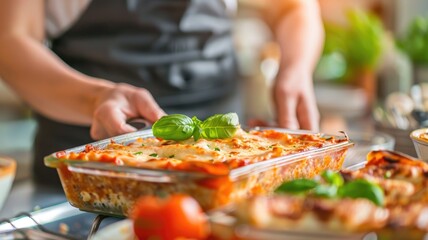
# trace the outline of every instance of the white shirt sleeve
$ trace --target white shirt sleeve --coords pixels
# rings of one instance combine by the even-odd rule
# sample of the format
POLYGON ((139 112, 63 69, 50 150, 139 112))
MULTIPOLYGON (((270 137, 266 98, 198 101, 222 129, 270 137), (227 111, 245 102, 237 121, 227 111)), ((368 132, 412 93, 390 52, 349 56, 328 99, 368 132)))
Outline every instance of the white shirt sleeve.
POLYGON ((76 21, 86 8, 92 0, 46 0, 45 13, 45 25, 47 36, 51 38, 57 37, 67 30, 76 21))
POLYGON ((223 0, 227 9, 227 10, 230 14, 235 15, 237 11, 238 5, 238 0, 223 0))

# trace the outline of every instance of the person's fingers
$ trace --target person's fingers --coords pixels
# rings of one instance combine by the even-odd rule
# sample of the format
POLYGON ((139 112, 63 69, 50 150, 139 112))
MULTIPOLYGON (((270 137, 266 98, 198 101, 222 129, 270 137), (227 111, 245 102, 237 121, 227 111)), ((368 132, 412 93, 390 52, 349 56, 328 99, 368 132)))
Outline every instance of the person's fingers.
POLYGON ((110 101, 103 104, 95 111, 93 119, 93 123, 91 127, 91 132, 90 130, 91 137, 97 140, 130 132, 136 131, 135 128, 126 123, 127 116, 121 109, 119 105, 112 101, 110 101))
POLYGON ((90 133, 92 138, 97 139, 101 139, 126 133, 136 131, 137 129, 131 125, 127 124, 127 120, 134 118, 143 118, 153 123, 161 117, 165 115, 165 113, 158 105, 150 93, 146 89, 138 88, 125 84, 118 84, 114 89, 100 98, 99 103, 94 112, 92 125, 90 133))
POLYGON ((247 122, 247 126, 250 127, 265 127, 269 126, 269 123, 266 121, 261 119, 253 118, 252 119, 248 119, 247 122))
POLYGON ((118 120, 116 124, 108 124, 107 125, 105 121, 98 121, 93 123, 90 130, 90 134, 93 139, 98 140, 99 140, 127 133, 136 131, 137 129, 134 127, 126 123, 123 123, 120 119, 120 124, 118 120))
POLYGON ((108 134, 106 129, 104 128, 103 123, 103 119, 102 115, 103 115, 102 111, 104 107, 102 105, 100 108, 96 109, 94 113, 92 122, 90 130, 90 134, 93 139, 97 140, 105 138, 108 134))
POLYGON ((315 99, 312 99, 308 97, 302 97, 297 107, 298 117, 300 128, 303 129, 311 130, 316 132, 319 131, 319 120, 320 118, 318 109, 316 103, 315 99))
POLYGON ((96 122, 94 121, 91 126, 90 131, 90 135, 92 139, 96 140, 100 140, 108 137, 107 131, 103 128, 101 123, 100 122, 96 122))
POLYGON ((275 101, 277 117, 278 125, 280 127, 291 129, 298 129, 299 125, 297 119, 296 111, 297 103, 297 99, 292 95, 287 93, 286 89, 279 87, 275 90, 275 101))
POLYGON ((150 92, 145 89, 138 89, 131 99, 131 104, 134 103, 137 110, 139 114, 143 116, 146 119, 151 122, 154 122, 166 114, 159 106, 154 99, 150 92))

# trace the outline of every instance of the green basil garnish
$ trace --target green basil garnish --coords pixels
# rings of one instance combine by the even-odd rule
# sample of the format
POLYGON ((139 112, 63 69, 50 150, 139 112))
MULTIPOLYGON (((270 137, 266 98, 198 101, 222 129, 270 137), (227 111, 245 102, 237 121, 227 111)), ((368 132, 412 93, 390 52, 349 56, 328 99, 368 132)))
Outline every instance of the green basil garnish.
POLYGON ((383 206, 384 202, 384 194, 383 189, 376 184, 363 179, 357 179, 357 180, 347 183, 341 187, 338 191, 338 195, 343 198, 347 197, 352 198, 365 198, 371 201, 377 205, 379 206, 383 206))
POLYGON ((318 185, 318 186, 314 188, 313 192, 315 196, 317 196, 327 198, 333 198, 337 196, 337 190, 338 190, 337 186, 325 185, 318 185))
POLYGON ((153 124, 152 129, 154 136, 164 139, 169 140, 174 140, 178 141, 183 140, 190 138, 193 134, 195 128, 194 123, 192 119, 184 115, 180 114, 173 114, 164 116, 157 121, 153 124))
POLYGON ((219 139, 232 137, 240 127, 239 123, 239 119, 236 113, 229 113, 225 114, 218 114, 210 117, 204 121, 199 120, 197 117, 190 118, 181 114, 175 114, 164 116, 154 123, 152 128, 154 136, 167 140, 174 140, 178 141, 187 139, 193 136, 193 137, 196 142, 199 138, 212 139, 219 139))
POLYGON ((195 128, 193 133, 193 137, 195 141, 199 141, 197 140, 200 139, 202 131, 201 127, 202 121, 200 120, 195 116, 192 117, 192 118, 195 128))
POLYGON ((358 179, 350 182, 344 183, 344 180, 340 173, 334 172, 330 170, 327 170, 320 174, 324 181, 312 179, 298 179, 282 183, 275 191, 275 193, 296 194, 304 194, 310 196, 329 198, 364 198, 369 200, 379 206, 383 206, 384 202, 384 193, 382 188, 376 184, 363 179, 358 179))
POLYGON ((325 170, 321 175, 321 176, 324 180, 326 182, 329 184, 339 187, 343 185, 344 184, 344 180, 340 173, 335 172, 331 170, 325 170))
POLYGON ((278 187, 275 191, 277 193, 284 193, 297 194, 304 193, 315 188, 320 184, 314 180, 310 179, 296 179, 291 181, 285 182, 278 187))
POLYGON ((235 133, 239 127, 239 121, 238 117, 236 113, 230 113, 226 114, 217 114, 210 117, 201 123, 201 130, 202 130, 201 134, 203 138, 208 139, 219 139, 232 137, 235 133))

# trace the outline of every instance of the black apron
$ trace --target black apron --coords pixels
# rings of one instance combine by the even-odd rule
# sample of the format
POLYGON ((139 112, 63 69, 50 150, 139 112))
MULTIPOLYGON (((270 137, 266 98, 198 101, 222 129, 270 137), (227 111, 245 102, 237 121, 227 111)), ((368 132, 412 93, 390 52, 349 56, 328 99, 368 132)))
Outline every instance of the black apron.
MULTIPOLYGON (((215 113, 223 112, 238 111, 239 105, 229 105, 230 99, 235 100, 237 81, 236 64, 231 35, 231 25, 226 12, 226 8, 222 0, 130 0, 126 1, 110 0, 93 0, 75 24, 58 38, 52 40, 52 49, 65 63, 84 74, 117 82, 123 82, 148 89, 162 108, 168 113, 180 113, 197 116, 202 119, 215 113)), ((55 171, 44 166, 43 157, 53 152, 93 142, 89 134, 89 127, 70 125, 54 121, 36 113, 38 125, 34 147, 34 174, 36 181, 45 183, 59 182, 55 171)))

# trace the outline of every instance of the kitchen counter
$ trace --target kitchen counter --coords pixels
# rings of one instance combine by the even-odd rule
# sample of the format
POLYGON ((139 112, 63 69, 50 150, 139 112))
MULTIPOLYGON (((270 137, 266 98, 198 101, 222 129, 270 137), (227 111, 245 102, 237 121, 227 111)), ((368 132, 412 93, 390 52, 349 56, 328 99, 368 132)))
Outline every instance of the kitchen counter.
POLYGON ((57 189, 39 185, 35 184, 31 179, 26 179, 24 180, 16 181, 12 187, 12 189, 3 207, 0 211, 0 219, 6 218, 10 218, 19 213, 24 212, 30 212, 38 209, 43 208, 63 202, 67 201, 66 200, 64 193, 62 189, 57 189))
MULTIPOLYGON (((53 232, 64 234, 71 239, 86 239, 89 235, 93 223, 97 216, 96 214, 85 212, 71 206, 67 201, 62 189, 58 189, 35 184, 31 179, 20 181, 15 183, 9 196, 3 208, 0 212, 0 221, 4 219, 15 219, 14 224, 19 228, 32 227, 36 225, 27 216, 14 218, 24 212, 29 213, 46 229, 53 232)), ((121 218, 116 218, 110 217, 100 221, 99 230, 110 224, 122 220, 121 218)), ((0 224, 0 233, 6 229, 12 229, 9 224, 0 224)))

